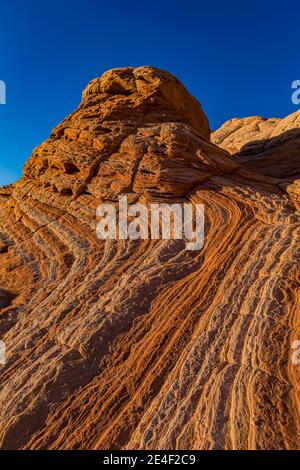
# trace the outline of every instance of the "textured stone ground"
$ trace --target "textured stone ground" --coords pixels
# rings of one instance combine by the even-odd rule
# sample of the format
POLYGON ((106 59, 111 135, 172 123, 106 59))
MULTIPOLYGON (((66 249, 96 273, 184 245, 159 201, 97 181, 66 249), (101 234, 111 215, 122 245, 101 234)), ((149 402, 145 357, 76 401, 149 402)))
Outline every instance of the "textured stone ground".
POLYGON ((0 189, 0 339, 6 341, 7 363, 1 369, 0 443, 2 449, 101 449, 114 448, 137 449, 294 449, 300 446, 300 366, 292 365, 292 342, 300 337, 299 316, 299 246, 300 112, 281 120, 256 117, 229 121, 210 137, 209 124, 199 104, 174 77, 165 72, 147 67, 112 70, 90 83, 77 110, 56 127, 47 141, 34 150, 24 169, 23 177, 14 185, 0 189), (96 209, 101 201, 117 201, 119 194, 126 194, 130 201, 174 201, 204 203, 206 211, 205 246, 201 251, 186 251, 183 241, 99 241, 96 236, 96 209))

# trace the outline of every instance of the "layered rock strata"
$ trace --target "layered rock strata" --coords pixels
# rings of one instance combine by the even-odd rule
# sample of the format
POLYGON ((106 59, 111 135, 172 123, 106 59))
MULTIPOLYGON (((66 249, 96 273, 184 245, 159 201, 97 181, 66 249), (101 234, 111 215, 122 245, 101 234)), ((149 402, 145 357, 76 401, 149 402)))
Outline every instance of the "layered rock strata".
POLYGON ((0 339, 5 341, 7 357, 1 372, 0 442, 3 449, 294 449, 300 446, 300 367, 292 362, 292 343, 299 338, 299 174, 299 113, 281 121, 258 118, 230 121, 214 134, 211 142, 208 121, 199 104, 171 74, 149 67, 113 69, 89 84, 79 107, 54 130, 48 140, 34 150, 25 166, 22 178, 12 186, 0 189, 0 339), (182 240, 99 240, 96 235, 96 210, 100 202, 117 203, 119 195, 126 195, 131 202, 177 201, 205 205, 205 246, 199 251, 187 251, 182 240))

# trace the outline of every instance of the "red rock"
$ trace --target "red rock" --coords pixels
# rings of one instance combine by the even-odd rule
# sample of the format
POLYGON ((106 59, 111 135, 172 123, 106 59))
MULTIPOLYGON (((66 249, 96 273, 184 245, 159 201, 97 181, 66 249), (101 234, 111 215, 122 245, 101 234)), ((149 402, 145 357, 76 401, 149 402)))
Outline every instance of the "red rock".
POLYGON ((0 441, 2 449, 214 449, 295 449, 299 447, 299 397, 300 369, 292 363, 292 342, 299 337, 299 216, 294 187, 298 187, 297 132, 298 114, 282 121, 254 118, 230 122, 214 134, 211 143, 208 121, 199 104, 171 74, 149 67, 115 69, 92 81, 84 92, 81 105, 55 129, 48 140, 36 149, 25 166, 23 177, 11 187, 0 190, 0 294, 4 300, 0 307, 0 339, 6 341, 7 361, 1 370, 1 389, 0 441), (117 201, 120 194, 126 194, 131 201, 178 201, 205 204, 206 229, 205 246, 201 251, 188 252, 181 240, 99 241, 96 235, 96 209, 101 201, 117 201), (252 144, 253 140, 263 140, 265 144, 252 144))

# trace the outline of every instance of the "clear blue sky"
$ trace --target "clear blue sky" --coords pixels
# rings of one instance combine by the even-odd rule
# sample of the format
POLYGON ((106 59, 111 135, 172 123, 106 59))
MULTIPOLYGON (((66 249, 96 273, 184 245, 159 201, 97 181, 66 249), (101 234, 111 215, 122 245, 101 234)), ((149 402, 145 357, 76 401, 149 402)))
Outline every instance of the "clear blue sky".
POLYGON ((57 124, 79 104, 82 90, 90 80, 111 67, 151 65, 173 72, 199 100, 208 116, 212 128, 217 128, 227 119, 252 115, 283 116, 297 110, 291 101, 291 82, 300 78, 300 43, 299 39, 300 9, 299 1, 259 0, 244 1, 158 0, 0 0, 0 79, 7 83, 7 105, 0 105, 0 185, 8 183, 20 177, 22 166, 34 147, 47 138, 53 127, 57 124))

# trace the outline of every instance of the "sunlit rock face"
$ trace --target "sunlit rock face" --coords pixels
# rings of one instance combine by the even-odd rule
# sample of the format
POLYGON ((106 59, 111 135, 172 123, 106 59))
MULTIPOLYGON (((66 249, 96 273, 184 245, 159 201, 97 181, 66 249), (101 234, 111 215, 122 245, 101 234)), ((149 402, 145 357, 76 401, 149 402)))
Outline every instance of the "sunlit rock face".
POLYGON ((257 116, 240 119, 233 119, 223 124, 223 126, 212 134, 212 139, 214 143, 231 153, 236 160, 248 168, 266 175, 281 178, 281 185, 290 195, 293 200, 300 202, 300 110, 296 112, 282 119, 275 118, 267 119, 257 116))
POLYGON ((0 442, 3 449, 294 449, 300 446, 299 388, 300 368, 292 362, 292 343, 300 338, 299 319, 299 134, 300 130, 299 113, 282 120, 255 118, 231 121, 214 133, 211 141, 208 121, 199 104, 171 74, 151 67, 112 69, 89 84, 77 109, 55 128, 48 140, 35 149, 25 166, 22 178, 12 186, 0 189, 0 338, 6 345, 6 364, 1 366, 0 442), (187 251, 181 240, 99 240, 96 235, 96 209, 101 201, 116 203, 120 195, 126 195, 131 202, 178 201, 205 205, 205 246, 199 251, 187 251))

